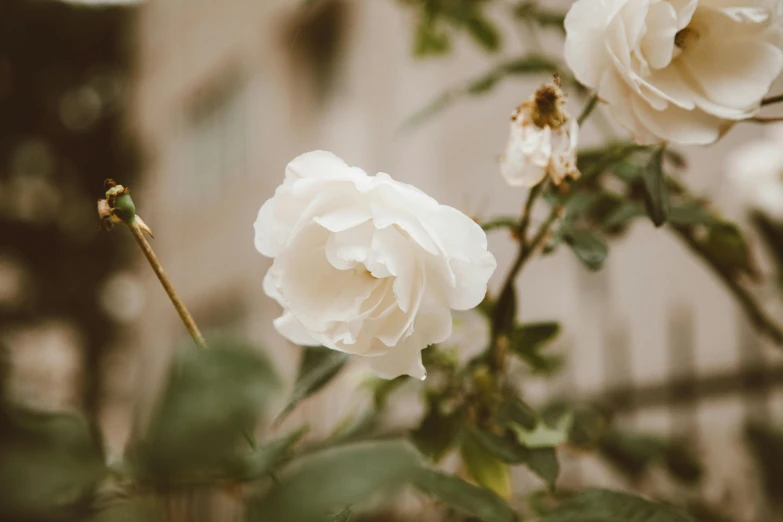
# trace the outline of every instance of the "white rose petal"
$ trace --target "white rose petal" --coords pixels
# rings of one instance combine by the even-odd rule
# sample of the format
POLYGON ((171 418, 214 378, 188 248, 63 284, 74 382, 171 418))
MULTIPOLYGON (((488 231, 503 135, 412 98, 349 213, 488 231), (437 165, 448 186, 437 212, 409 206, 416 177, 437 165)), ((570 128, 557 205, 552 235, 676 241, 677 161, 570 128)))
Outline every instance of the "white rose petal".
POLYGON ((488 280, 496 268, 496 260, 487 249, 487 238, 480 226, 461 212, 437 202, 419 190, 381 173, 371 177, 328 152, 316 151, 301 155, 288 164, 284 182, 261 208, 254 226, 256 250, 275 259, 264 280, 264 291, 285 309, 274 324, 280 334, 296 344, 320 345, 367 358, 372 369, 381 377, 392 378, 405 374, 424 379, 426 374, 421 359, 421 349, 449 338, 452 329, 451 310, 473 309, 485 296, 488 280))
POLYGON ((580 82, 597 90, 602 100, 608 103, 617 121, 630 130, 639 143, 671 141, 687 144, 706 144, 716 141, 732 122, 752 117, 758 111, 760 102, 783 69, 783 27, 783 3, 779 0, 576 0, 566 17, 566 61, 580 82))

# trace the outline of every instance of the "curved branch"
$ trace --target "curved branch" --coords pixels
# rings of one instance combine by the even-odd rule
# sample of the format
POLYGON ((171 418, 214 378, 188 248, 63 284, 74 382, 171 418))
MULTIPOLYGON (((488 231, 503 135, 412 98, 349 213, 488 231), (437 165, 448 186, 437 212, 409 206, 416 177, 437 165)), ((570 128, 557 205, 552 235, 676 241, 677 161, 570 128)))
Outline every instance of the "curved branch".
POLYGON ((783 102, 783 94, 779 94, 779 95, 772 96, 765 98, 761 101, 761 106, 765 106, 783 102))
POLYGON ((728 272, 713 259, 696 240, 687 228, 673 226, 672 228, 680 239, 700 258, 705 262, 724 283, 737 300, 748 318, 760 333, 767 337, 778 345, 783 347, 783 331, 766 313, 747 290, 728 272))

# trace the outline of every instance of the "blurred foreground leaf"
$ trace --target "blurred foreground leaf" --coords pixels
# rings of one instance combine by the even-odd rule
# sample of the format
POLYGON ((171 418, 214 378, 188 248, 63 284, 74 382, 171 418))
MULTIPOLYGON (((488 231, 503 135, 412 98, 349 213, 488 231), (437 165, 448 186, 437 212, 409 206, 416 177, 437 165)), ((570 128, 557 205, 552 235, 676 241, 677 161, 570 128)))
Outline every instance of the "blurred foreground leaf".
POLYGON ((555 485, 559 472, 559 464, 555 450, 551 448, 528 448, 522 445, 519 441, 487 431, 475 429, 472 434, 477 442, 496 457, 510 464, 524 464, 537 475, 552 489, 555 485))
POLYGON ((418 427, 411 432, 411 438, 419 450, 433 461, 438 462, 453 446, 462 427, 462 414, 459 410, 443 414, 440 401, 433 398, 429 403, 428 408, 418 427))
POLYGON ((542 518, 542 522, 696 522, 691 516, 680 510, 668 505, 648 501, 640 497, 624 493, 601 489, 585 489, 561 504, 547 515, 542 518))
POLYGON ((347 354, 324 347, 305 347, 293 391, 286 406, 279 415, 281 419, 300 402, 324 387, 341 371, 350 358, 347 354))
POLYGON ((517 520, 516 515, 506 502, 491 491, 468 483, 457 477, 444 474, 434 470, 426 469, 421 469, 416 472, 414 482, 419 489, 435 497, 446 505, 467 515, 474 517, 483 522, 513 522, 517 520))
POLYGON ((85 420, 80 416, 62 413, 48 413, 9 407, 3 407, 0 411, 0 519, 9 521, 16 519, 59 520, 69 518, 92 497, 95 488, 106 472, 100 447, 93 438, 85 420))
POLYGON ((249 521, 315 522, 328 520, 347 506, 354 506, 365 502, 370 498, 382 498, 389 495, 414 477, 421 464, 421 458, 409 443, 397 440, 356 443, 322 450, 291 461, 279 475, 277 483, 273 485, 258 499, 252 502, 249 521))
POLYGON ((273 471, 276 466, 289 456, 291 451, 306 433, 307 429, 303 428, 285 436, 272 440, 257 448, 244 458, 245 468, 242 477, 245 481, 259 478, 273 471))
POLYGON ((509 498, 511 494, 510 472, 506 463, 491 452, 477 439, 474 432, 464 432, 460 445, 460 453, 462 460, 470 475, 477 483, 494 492, 504 498, 509 498))
POLYGON ((198 349, 193 346, 183 346, 176 354, 167 384, 154 412, 147 435, 138 448, 139 471, 151 481, 161 483, 175 483, 201 480, 217 475, 240 475, 244 470, 243 455, 249 453, 243 435, 252 432, 274 392, 278 390, 279 382, 271 366, 262 353, 250 346, 230 340, 211 341, 209 349, 198 349), (246 446, 241 451, 240 444, 246 446))

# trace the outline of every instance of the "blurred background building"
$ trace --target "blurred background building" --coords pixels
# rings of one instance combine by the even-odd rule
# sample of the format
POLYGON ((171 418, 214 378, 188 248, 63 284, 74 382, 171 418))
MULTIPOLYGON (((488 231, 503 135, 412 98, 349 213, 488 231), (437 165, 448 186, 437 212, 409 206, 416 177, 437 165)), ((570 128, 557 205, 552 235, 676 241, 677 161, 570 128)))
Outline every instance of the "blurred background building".
MULTIPOLYGON (((130 8, 88 9, 42 1, 5 0, 0 8, 0 90, 2 175, 0 193, 0 340, 9 347, 12 362, 32 372, 10 387, 21 396, 39 387, 32 378, 85 380, 86 386, 56 402, 100 412, 109 447, 120 451, 141 393, 149 400, 172 347, 186 333, 166 297, 126 233, 99 234, 93 206, 106 176, 133 187, 137 209, 155 233, 154 248, 202 329, 231 328, 259 341, 273 354, 282 375, 293 376, 300 354, 271 328, 279 307, 263 294, 261 280, 271 262, 254 251, 252 225, 259 208, 282 180, 286 163, 302 152, 325 148, 369 172, 386 172, 477 218, 517 213, 525 194, 507 187, 498 172, 497 159, 506 141, 508 115, 545 77, 509 78, 485 96, 466 98, 415 127, 404 125, 414 113, 449 89, 484 74, 495 63, 535 50, 524 26, 499 19, 505 40, 502 52, 491 56, 463 38, 446 58, 413 60, 413 14, 394 1, 156 0, 130 8), (27 361, 35 352, 49 358, 46 364, 27 361), (66 364, 58 353, 75 353, 66 364), (101 408, 101 396, 113 405, 101 408)), ((557 347, 567 358, 566 368, 554 382, 521 375, 534 402, 556 395, 612 397, 623 424, 644 431, 696 435, 716 481, 705 485, 707 496, 740 511, 755 502, 755 487, 739 438, 745 419, 783 419, 781 356, 754 334, 723 284, 669 234, 640 221, 622 241, 613 243, 607 266, 599 273, 588 273, 567 250, 530 264, 520 281, 521 312, 525 320, 561 320, 565 328, 557 347)), ((688 150, 688 184, 732 214, 735 210, 720 183, 724 153, 759 130, 739 126, 718 147, 688 150)), ((353 381, 348 376, 298 412, 298 417, 332 427, 349 406, 353 381)), ((563 481, 613 484, 618 478, 596 463, 581 461, 567 468, 563 481)), ((489 239, 500 266, 491 286, 495 291, 513 255, 514 244, 502 232, 489 239)), ((541 34, 538 42, 551 53, 560 52, 559 34, 541 34)), ((600 128, 587 125, 584 142, 598 142, 600 128)))

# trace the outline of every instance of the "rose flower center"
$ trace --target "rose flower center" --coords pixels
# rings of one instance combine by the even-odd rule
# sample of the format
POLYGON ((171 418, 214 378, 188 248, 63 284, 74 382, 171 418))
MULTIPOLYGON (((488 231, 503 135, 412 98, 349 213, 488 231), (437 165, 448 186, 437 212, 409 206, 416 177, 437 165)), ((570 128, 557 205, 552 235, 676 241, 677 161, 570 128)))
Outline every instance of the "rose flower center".
POLYGON ((689 46, 693 44, 699 40, 700 36, 699 32, 694 29, 690 27, 686 27, 676 33, 674 39, 675 46, 682 51, 686 50, 689 46))

